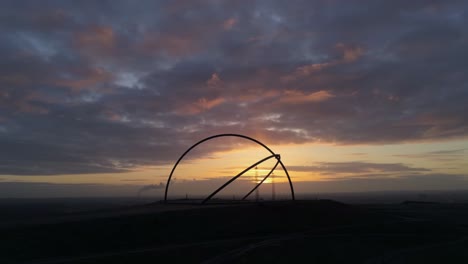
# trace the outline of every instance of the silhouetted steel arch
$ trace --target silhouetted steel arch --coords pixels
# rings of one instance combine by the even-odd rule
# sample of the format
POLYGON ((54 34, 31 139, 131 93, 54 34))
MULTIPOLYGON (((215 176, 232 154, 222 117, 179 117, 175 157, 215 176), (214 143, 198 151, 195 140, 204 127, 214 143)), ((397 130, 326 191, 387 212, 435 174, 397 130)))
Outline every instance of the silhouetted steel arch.
MULTIPOLYGON (((262 159, 259 161, 253 164, 239 173, 235 176, 229 180, 224 184, 221 186, 206 198, 204 199, 202 203, 206 203, 209 200, 216 194, 227 186, 232 182, 241 176, 246 172, 258 165, 274 157, 278 160, 280 159, 280 156, 276 154, 274 154, 262 159)), ((254 191, 256 188, 257 187, 254 187, 254 191)))
MULTIPOLYGON (((288 172, 285 166, 280 159, 280 156, 272 151, 271 149, 261 142, 253 138, 244 135, 238 134, 218 134, 206 138, 199 141, 193 145, 189 148, 182 154, 174 165, 169 176, 166 184, 165 191, 164 201, 167 202, 167 198, 168 190, 172 176, 176 168, 182 159, 194 148, 202 143, 215 138, 224 137, 237 137, 246 139, 254 142, 260 145, 270 152, 272 155, 259 161, 234 177, 219 188, 213 193, 204 200, 203 203, 207 201, 218 192, 221 190, 244 173, 252 168, 257 165, 269 159, 274 157, 277 159, 277 163, 274 168, 276 168, 277 164, 279 163, 285 172, 288 179, 291 191, 292 200, 295 200, 294 188, 288 172)), ((271 173, 274 169, 261 181, 263 182, 271 173)), ((258 185, 253 189, 255 190, 259 185, 258 185)), ((244 198, 248 196, 247 194, 244 198)))
POLYGON ((277 161, 278 160, 274 166, 269 172, 255 187, 248 193, 241 199, 244 200, 262 184, 273 172, 276 168, 280 162, 280 158, 277 157, 277 161))

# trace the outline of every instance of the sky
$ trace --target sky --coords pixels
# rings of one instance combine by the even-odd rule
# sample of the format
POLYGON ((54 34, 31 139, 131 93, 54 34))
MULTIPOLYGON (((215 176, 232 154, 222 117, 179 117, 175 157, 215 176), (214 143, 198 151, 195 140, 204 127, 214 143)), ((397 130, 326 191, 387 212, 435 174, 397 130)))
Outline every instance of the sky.
MULTIPOLYGON (((468 3, 464 1, 408 1, 404 0, 340 1, 331 0, 301 1, 195 1, 191 0, 159 1, 26 1, 2 1, 0 14, 0 197, 129 196, 140 194, 160 195, 173 164, 186 149, 199 140, 218 133, 238 133, 258 139, 278 154, 288 169, 297 192, 303 193, 405 190, 468 190, 468 3)), ((202 144, 189 154, 175 173, 171 194, 208 194, 224 181, 270 154, 258 146, 239 138, 222 138, 202 144)), ((275 164, 271 159, 240 178, 225 194, 240 195, 254 185, 256 175, 260 177, 275 164)), ((265 184, 263 193, 270 193, 271 181, 276 181, 278 193, 288 193, 284 172, 278 169, 265 184)))

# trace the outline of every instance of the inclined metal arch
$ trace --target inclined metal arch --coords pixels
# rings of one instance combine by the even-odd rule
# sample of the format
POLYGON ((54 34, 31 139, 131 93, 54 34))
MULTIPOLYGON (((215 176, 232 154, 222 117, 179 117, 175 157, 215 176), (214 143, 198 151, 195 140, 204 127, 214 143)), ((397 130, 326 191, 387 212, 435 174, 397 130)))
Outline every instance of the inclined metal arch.
MULTIPOLYGON (((269 158, 273 157, 277 157, 277 163, 279 163, 284 171, 288 179, 290 187, 291 192, 292 200, 295 200, 294 188, 290 177, 288 171, 283 163, 280 159, 278 154, 274 153, 270 148, 261 142, 251 137, 240 134, 235 134, 229 133, 227 134, 219 134, 208 137, 199 141, 186 150, 178 159, 174 165, 171 171, 166 184, 165 189, 164 201, 167 202, 167 196, 170 183, 173 174, 178 165, 185 156, 193 149, 204 142, 215 138, 226 137, 236 137, 246 139, 256 143, 264 148, 272 154, 269 158)), ((213 194, 206 198, 203 202, 204 203, 221 189, 226 186, 236 178, 244 173, 240 173, 240 175, 238 175, 226 183, 222 186, 213 194)))
MULTIPOLYGON (((269 156, 264 158, 258 161, 245 169, 241 172, 237 174, 237 175, 233 177, 217 189, 206 198, 202 201, 202 204, 206 203, 209 200, 220 191, 226 187, 235 180, 241 176, 248 171, 260 164, 272 158, 276 158, 277 160, 281 159, 279 155, 271 155, 269 156)), ((254 190, 256 189, 258 185, 252 189, 254 190)), ((251 193, 250 191, 249 194, 251 193)))

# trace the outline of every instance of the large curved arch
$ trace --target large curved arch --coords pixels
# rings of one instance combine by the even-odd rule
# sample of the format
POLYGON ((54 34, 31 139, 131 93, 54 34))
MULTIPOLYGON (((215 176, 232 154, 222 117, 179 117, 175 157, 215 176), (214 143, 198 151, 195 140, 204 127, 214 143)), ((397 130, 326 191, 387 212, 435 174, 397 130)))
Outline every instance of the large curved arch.
MULTIPOLYGON (((292 200, 295 200, 294 188, 288 172, 285 166, 280 159, 278 154, 274 153, 271 149, 261 142, 253 138, 244 135, 238 134, 218 134, 206 138, 199 141, 186 150, 179 158, 174 165, 169 176, 166 184, 165 189, 164 201, 167 202, 167 198, 168 190, 172 176, 175 170, 182 159, 193 149, 197 146, 207 141, 215 138, 224 137, 237 137, 249 140, 256 143, 264 148, 272 154, 269 158, 273 157, 277 157, 277 159, 282 168, 285 172, 288 179, 291 191, 292 200)), ((231 181, 222 186, 223 188, 228 184, 233 181, 231 178, 231 181)), ((211 194, 204 202, 212 196, 211 194)))

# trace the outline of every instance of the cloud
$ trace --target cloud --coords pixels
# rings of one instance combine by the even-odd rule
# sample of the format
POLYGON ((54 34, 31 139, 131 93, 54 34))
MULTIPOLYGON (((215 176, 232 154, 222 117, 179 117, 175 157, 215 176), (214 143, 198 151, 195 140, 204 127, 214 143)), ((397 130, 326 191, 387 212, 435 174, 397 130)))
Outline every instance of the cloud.
POLYGON ((49 183, 27 182, 18 182, 2 181, 0 184, 0 197, 5 198, 53 198, 76 197, 129 197, 136 196, 136 192, 138 189, 138 185, 121 185, 99 184, 71 184, 49 183))
MULTIPOLYGON (((386 191, 417 191, 440 190, 463 190, 468 188, 468 177, 465 175, 439 174, 427 174, 413 175, 409 174, 401 177, 381 177, 347 178, 333 179, 326 181, 318 181, 296 182, 294 186, 296 193, 322 193, 345 192, 363 192, 386 191)), ((279 186, 277 186, 277 190, 281 190, 279 186)))
POLYGON ((314 166, 289 166, 288 169, 292 171, 305 172, 318 172, 325 175, 347 174, 380 173, 406 173, 427 172, 432 170, 424 168, 411 167, 407 165, 400 163, 375 163, 356 161, 351 162, 319 162, 314 166))
MULTIPOLYGON (((58 2, 47 5, 29 1, 20 3, 12 2, 4 5, 0 11, 0 120, 0 148, 12 154, 2 154, 0 160, 0 174, 27 175, 53 175, 67 173, 119 172, 150 164, 169 164, 192 142, 216 133, 241 133, 256 137, 265 142, 285 143, 384 144, 420 141, 433 141, 466 138, 468 129, 466 76, 468 76, 466 26, 468 17, 459 10, 466 10, 467 3, 460 1, 417 2, 395 1, 391 3, 369 1, 365 4, 349 1, 343 3, 316 1, 265 1, 245 3, 201 1, 179 1, 173 2, 147 1, 137 5, 123 2, 109 3, 103 2, 78 5, 71 2, 58 2)), ((206 157, 212 150, 229 149, 232 145, 226 144, 221 147, 202 150, 206 157)))
POLYGON ((217 73, 213 73, 210 78, 206 83, 208 87, 216 88, 218 86, 222 83, 222 81, 217 73))
POLYGON ((94 54, 100 54, 110 52, 112 52, 116 44, 115 34, 112 28, 107 26, 97 26, 89 29, 85 31, 76 33, 76 44, 78 48, 94 54))
POLYGON ((443 161, 453 161, 460 160, 460 161, 465 159, 465 150, 467 149, 450 149, 452 150, 447 150, 433 151, 420 153, 412 154, 397 154, 393 156, 406 158, 423 159, 427 159, 443 161))
POLYGON ((223 22, 223 26, 224 30, 231 30, 237 23, 238 22, 237 19, 233 18, 230 18, 228 19, 223 22))
POLYGON ((464 153, 466 149, 455 149, 451 150, 447 150, 433 151, 427 153, 427 154, 434 155, 455 155, 462 154, 464 153))
POLYGON ((280 101, 287 103, 295 103, 293 104, 312 102, 319 102, 327 100, 335 96, 332 95, 332 94, 327 91, 323 90, 306 94, 296 90, 286 90, 283 95, 280 101))
MULTIPOLYGON (((111 74, 100 68, 96 68, 94 69, 79 69, 77 70, 81 73, 76 74, 75 72, 74 76, 79 76, 79 78, 64 78, 52 81, 52 83, 58 86, 64 86, 69 88, 74 91, 77 91, 83 89, 95 89, 95 86, 100 84, 105 83, 111 79, 111 74)), ((105 88, 101 88, 102 92, 105 92, 105 88)))
POLYGON ((165 183, 164 185, 161 181, 159 184, 154 184, 146 185, 142 187, 138 190, 138 196, 139 196, 144 192, 152 190, 157 190, 164 189, 165 187, 165 183))
POLYGON ((343 43, 338 43, 334 45, 334 50, 329 54, 334 57, 334 53, 339 53, 338 58, 333 58, 328 61, 318 63, 314 63, 301 66, 297 67, 294 73, 282 77, 282 81, 286 82, 297 81, 311 76, 312 75, 319 75, 323 71, 328 69, 339 65, 352 63, 359 59, 364 53, 362 48, 348 45, 346 45, 343 43))
POLYGON ((209 110, 225 102, 225 99, 221 98, 208 99, 204 98, 201 98, 196 101, 186 106, 181 107, 181 108, 178 112, 182 114, 189 114, 191 115, 201 113, 201 112, 209 110))

